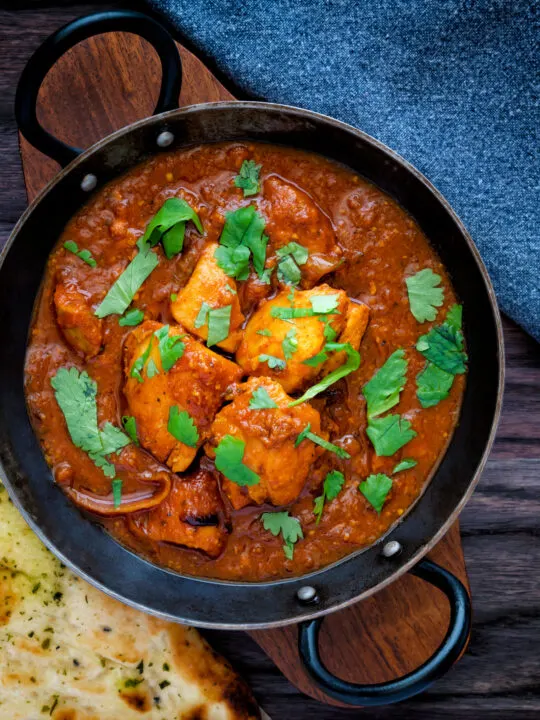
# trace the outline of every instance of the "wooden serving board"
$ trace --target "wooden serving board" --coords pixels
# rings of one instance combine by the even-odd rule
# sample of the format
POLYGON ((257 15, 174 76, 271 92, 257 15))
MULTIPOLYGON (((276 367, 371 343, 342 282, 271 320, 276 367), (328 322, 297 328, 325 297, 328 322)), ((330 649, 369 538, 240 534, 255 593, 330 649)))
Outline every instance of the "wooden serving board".
MULTIPOLYGON (((152 113, 157 98, 161 73, 157 55, 147 42, 131 34, 109 33, 83 42, 68 52, 48 75, 41 89, 38 116, 43 125, 55 135, 75 146, 85 147, 117 129, 152 113)), ((392 679, 417 667, 436 649, 447 629, 449 611, 446 600, 440 592, 412 576, 405 576, 373 597, 326 618, 321 633, 321 652, 330 670, 348 681, 376 683, 392 679)), ((339 704, 318 691, 304 672, 298 657, 296 626, 250 633, 292 683, 302 691, 324 702, 339 704)), ((180 105, 235 99, 194 55, 179 45, 183 63, 184 76, 180 99, 180 105)), ((57 164, 33 148, 21 136, 20 148, 28 197, 30 202, 58 170, 57 164)), ((457 521, 429 556, 453 572, 469 587, 457 521)))

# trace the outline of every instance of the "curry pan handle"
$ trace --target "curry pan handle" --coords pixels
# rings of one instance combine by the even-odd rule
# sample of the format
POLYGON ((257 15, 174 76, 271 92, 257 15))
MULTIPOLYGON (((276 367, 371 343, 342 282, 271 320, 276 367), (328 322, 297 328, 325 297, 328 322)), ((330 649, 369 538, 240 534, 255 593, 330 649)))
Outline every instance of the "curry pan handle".
POLYGON ((442 567, 428 560, 421 560, 410 572, 441 590, 449 599, 451 614, 449 628, 442 643, 434 654, 420 667, 399 679, 372 685, 361 685, 344 681, 330 673, 322 661, 318 650, 318 637, 323 618, 319 618, 299 624, 299 652, 305 668, 319 689, 329 696, 349 705, 371 707, 395 703, 409 698, 421 692, 442 675, 458 660, 467 645, 471 624, 471 605, 469 595, 460 580, 442 567))
POLYGON ((71 146, 56 138, 42 127, 37 118, 36 110, 39 90, 46 75, 60 57, 71 48, 80 42, 93 36, 108 32, 117 31, 134 33, 150 42, 159 55, 162 68, 162 77, 160 91, 154 114, 177 108, 182 80, 182 69, 181 60, 175 42, 167 30, 153 18, 142 13, 128 10, 117 10, 97 13, 80 18, 66 25, 47 38, 31 57, 23 71, 17 87, 15 102, 15 115, 21 133, 36 148, 58 162, 61 166, 65 166, 79 155, 83 150, 71 146))

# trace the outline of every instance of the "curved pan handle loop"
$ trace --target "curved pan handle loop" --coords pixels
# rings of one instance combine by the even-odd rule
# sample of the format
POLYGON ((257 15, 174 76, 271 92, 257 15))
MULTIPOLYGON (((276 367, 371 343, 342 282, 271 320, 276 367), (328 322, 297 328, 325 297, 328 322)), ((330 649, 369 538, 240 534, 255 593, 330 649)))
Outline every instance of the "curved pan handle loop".
POLYGON ((451 614, 449 628, 442 643, 434 654, 422 665, 412 672, 396 680, 372 685, 353 684, 342 680, 330 673, 321 660, 318 647, 318 637, 323 618, 301 623, 299 629, 299 651, 306 670, 319 688, 329 696, 350 705, 371 707, 395 703, 409 698, 421 692, 442 675, 457 661, 467 645, 471 623, 471 605, 469 595, 460 580, 440 566, 428 560, 423 560, 409 572, 430 583, 444 592, 450 603, 451 614))
POLYGON ((93 36, 108 32, 117 31, 134 33, 150 42, 159 55, 162 68, 162 77, 160 91, 154 114, 177 108, 182 80, 182 66, 177 47, 172 37, 164 27, 151 17, 139 12, 126 10, 97 13, 80 18, 66 25, 48 38, 31 57, 22 74, 17 87, 15 102, 15 115, 21 133, 36 148, 58 162, 61 166, 65 166, 79 155, 82 151, 63 142, 44 129, 38 121, 36 111, 39 90, 46 75, 60 57, 71 48, 80 42, 93 36))

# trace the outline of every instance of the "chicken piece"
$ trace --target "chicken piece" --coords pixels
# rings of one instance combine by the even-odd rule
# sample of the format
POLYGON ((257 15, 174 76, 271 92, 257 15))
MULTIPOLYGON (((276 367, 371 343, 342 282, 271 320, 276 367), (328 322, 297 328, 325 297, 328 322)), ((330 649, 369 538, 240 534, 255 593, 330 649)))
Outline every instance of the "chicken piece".
POLYGON ((294 392, 313 382, 321 372, 322 365, 309 366, 303 363, 321 352, 328 339, 324 333, 327 322, 338 337, 346 325, 346 316, 350 303, 345 291, 334 289, 325 284, 308 290, 295 292, 293 301, 289 300, 290 290, 283 291, 273 299, 263 303, 250 319, 245 329, 244 336, 236 354, 236 360, 248 375, 263 375, 276 378, 287 392, 294 392), (288 320, 272 317, 272 311, 278 308, 302 308, 308 311, 313 309, 311 299, 319 296, 334 296, 336 300, 336 313, 299 317, 288 320), (270 367, 276 362, 264 360, 269 357, 285 363, 284 367, 270 367), (285 354, 288 348, 289 357, 285 354))
POLYGON ((70 283, 65 281, 57 283, 54 294, 54 299, 57 321, 68 343, 78 352, 86 358, 91 358, 99 353, 102 345, 103 337, 102 320, 96 317, 87 302, 85 296, 70 283))
POLYGON ((279 383, 266 377, 251 378, 245 383, 236 387, 234 400, 217 414, 211 429, 211 436, 204 449, 210 457, 215 458, 215 449, 227 434, 244 441, 245 449, 242 462, 260 477, 258 484, 241 487, 231 480, 224 477, 221 487, 236 510, 249 504, 260 505, 266 501, 276 506, 288 505, 297 499, 303 488, 313 462, 324 451, 311 441, 304 441, 296 448, 295 443, 299 435, 309 423, 311 431, 326 438, 325 434, 321 433, 319 412, 308 403, 289 408, 291 400, 279 383), (251 409, 249 405, 252 395, 259 388, 264 388, 278 408, 251 409))
POLYGON ((330 219, 303 190, 275 175, 271 175, 264 181, 261 210, 267 220, 266 231, 270 239, 270 249, 275 251, 294 240, 309 251, 308 261, 302 267, 302 287, 307 288, 313 287, 324 275, 334 270, 341 263, 342 251, 338 244, 330 219))
POLYGON ((128 520, 131 532, 154 542, 164 542, 201 550, 211 557, 217 557, 221 552, 226 542, 227 532, 223 523, 223 507, 216 478, 209 470, 201 469, 187 477, 175 478, 169 495, 158 507, 144 514, 131 515, 128 520))
POLYGON ((184 347, 183 353, 168 371, 164 372, 155 332, 166 326, 153 321, 146 321, 129 333, 124 348, 124 365, 125 377, 124 392, 128 406, 128 414, 135 417, 140 444, 161 461, 167 463, 174 472, 181 472, 189 466, 207 435, 215 415, 222 403, 223 397, 229 386, 240 379, 242 372, 236 364, 208 349, 177 326, 168 328, 168 338, 180 337, 184 347), (186 410, 199 433, 194 448, 177 440, 168 430, 170 408, 177 405, 179 414, 186 410), (140 373, 142 382, 133 374, 134 363, 144 356, 150 345, 150 349, 140 373))
POLYGON ((205 248, 187 284, 178 294, 176 300, 171 303, 171 311, 175 319, 193 334, 205 340, 208 338, 208 317, 202 325, 197 320, 203 301, 212 309, 223 308, 231 305, 231 312, 228 338, 216 344, 228 352, 235 352, 241 339, 241 333, 240 328, 244 320, 237 293, 237 288, 235 280, 228 277, 218 265, 214 257, 215 250, 219 247, 217 243, 210 243, 205 248))
MULTIPOLYGON (((369 307, 362 303, 350 301, 345 320, 345 327, 335 342, 344 343, 348 343, 353 349, 358 350, 362 339, 365 333, 369 321, 370 311, 369 307)), ((324 363, 322 373, 324 376, 337 369, 346 362, 347 356, 344 351, 332 353, 327 362, 324 363)))

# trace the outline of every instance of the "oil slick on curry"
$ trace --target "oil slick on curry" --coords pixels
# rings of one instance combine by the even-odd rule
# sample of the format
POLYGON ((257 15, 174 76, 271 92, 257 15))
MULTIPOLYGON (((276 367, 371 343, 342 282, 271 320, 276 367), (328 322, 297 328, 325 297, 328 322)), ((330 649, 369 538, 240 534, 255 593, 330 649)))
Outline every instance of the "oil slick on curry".
POLYGON ((219 144, 162 154, 105 187, 71 220, 50 257, 37 308, 26 360, 26 394, 31 417, 56 481, 78 506, 96 515, 117 539, 155 562, 184 573, 226 579, 256 581, 312 571, 376 541, 415 501, 448 443, 459 414, 467 363, 462 330, 462 311, 444 267, 415 222, 389 197, 345 168, 313 154, 260 144, 219 144))

